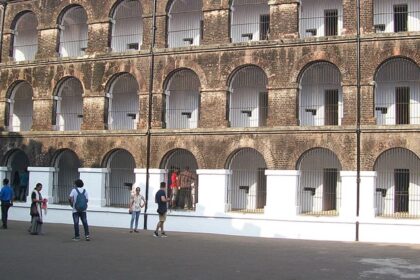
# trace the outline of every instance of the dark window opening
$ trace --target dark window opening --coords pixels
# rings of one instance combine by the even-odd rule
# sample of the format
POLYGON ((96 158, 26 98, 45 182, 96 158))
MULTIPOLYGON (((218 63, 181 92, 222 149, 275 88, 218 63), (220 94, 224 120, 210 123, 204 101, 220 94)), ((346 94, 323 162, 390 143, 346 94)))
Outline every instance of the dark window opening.
POLYGON ((408 31, 408 24, 407 26, 408 18, 408 8, 406 4, 402 4, 404 5, 395 5, 394 8, 394 32, 403 32, 408 31))
POLYGON ((325 19, 325 36, 334 36, 338 35, 338 10, 336 9, 332 9, 334 10, 326 10, 324 11, 325 19))
POLYGON ((323 211, 325 211, 336 210, 337 190, 337 169, 333 168, 326 168, 325 170, 324 168, 323 191, 323 211))
POLYGON ((325 90, 325 125, 338 125, 338 89, 334 89, 332 90, 325 90))
POLYGON ((395 169, 394 172, 395 194, 394 207, 394 211, 397 212, 408 212, 409 210, 409 170, 407 169, 395 169))
POLYGON ((397 87, 396 90, 396 124, 409 124, 410 106, 410 96, 409 87, 397 87))

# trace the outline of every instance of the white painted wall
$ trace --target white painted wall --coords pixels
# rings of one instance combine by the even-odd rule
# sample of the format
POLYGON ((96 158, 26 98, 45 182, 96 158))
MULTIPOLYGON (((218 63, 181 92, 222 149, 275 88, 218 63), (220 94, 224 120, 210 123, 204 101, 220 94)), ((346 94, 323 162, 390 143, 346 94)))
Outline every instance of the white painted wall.
POLYGON ((381 31, 377 30, 377 32, 394 32, 394 5, 407 4, 408 12, 408 18, 407 25, 408 31, 420 31, 420 2, 417 0, 404 0, 400 1, 390 0, 374 0, 374 25, 378 25, 381 24, 385 25, 385 30, 381 31))

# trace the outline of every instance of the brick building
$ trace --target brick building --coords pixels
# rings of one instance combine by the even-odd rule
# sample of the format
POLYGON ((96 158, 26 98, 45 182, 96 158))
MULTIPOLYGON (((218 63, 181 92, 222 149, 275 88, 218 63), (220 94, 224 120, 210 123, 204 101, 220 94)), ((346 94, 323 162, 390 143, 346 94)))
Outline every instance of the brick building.
MULTIPOLYGON (((419 242, 420 215, 420 3, 416 0, 360 0, 360 10, 356 0, 45 0, 3 1, 0 77, 0 174, 11 179, 15 188, 19 189, 16 175, 29 168, 29 190, 38 182, 42 182, 44 195, 50 199, 48 221, 71 223, 71 218, 66 201, 75 178, 84 179, 90 193, 90 223, 124 228, 128 223, 125 213, 132 186, 140 186, 149 199, 145 223, 149 229, 157 221, 153 195, 162 179, 171 184, 171 172, 189 168, 194 176, 194 184, 185 188, 184 198, 192 203, 179 202, 168 221, 168 230, 194 231, 261 236, 317 239, 404 242, 419 242)), ((26 221, 28 203, 17 202, 11 214, 26 221)))

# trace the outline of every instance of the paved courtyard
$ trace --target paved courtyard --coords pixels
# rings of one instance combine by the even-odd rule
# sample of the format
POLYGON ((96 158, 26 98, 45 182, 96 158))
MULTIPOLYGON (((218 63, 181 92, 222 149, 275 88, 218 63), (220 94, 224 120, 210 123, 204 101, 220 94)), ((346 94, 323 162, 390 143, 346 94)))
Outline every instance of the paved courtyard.
POLYGON ((28 223, 10 221, 8 230, 0 230, 0 266, 2 279, 174 279, 275 279, 288 280, 307 279, 311 280, 402 279, 420 279, 420 245, 373 244, 350 242, 328 242, 297 240, 255 238, 202 234, 168 232, 169 238, 154 238, 151 231, 140 231, 140 233, 130 233, 125 229, 92 227, 91 232, 92 242, 81 241, 77 242, 72 241, 72 225, 44 224, 44 234, 40 236, 30 236, 27 231, 28 223))

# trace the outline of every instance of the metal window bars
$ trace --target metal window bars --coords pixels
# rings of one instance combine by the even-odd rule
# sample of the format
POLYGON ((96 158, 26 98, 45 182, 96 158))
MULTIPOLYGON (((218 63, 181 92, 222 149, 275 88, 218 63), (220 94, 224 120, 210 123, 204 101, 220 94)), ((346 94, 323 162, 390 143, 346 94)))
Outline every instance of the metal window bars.
POLYGON ((384 1, 374 0, 374 28, 376 33, 406 32, 409 31, 420 31, 420 5, 419 1, 415 0, 409 0, 401 2, 389 0, 384 1))

